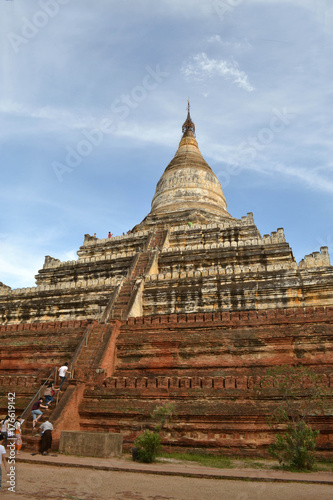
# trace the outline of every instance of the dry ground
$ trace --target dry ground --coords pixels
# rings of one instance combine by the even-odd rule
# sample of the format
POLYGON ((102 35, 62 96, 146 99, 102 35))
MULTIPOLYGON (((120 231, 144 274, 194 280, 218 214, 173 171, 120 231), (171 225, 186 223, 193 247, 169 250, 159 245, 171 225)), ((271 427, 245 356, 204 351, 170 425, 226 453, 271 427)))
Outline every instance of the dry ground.
POLYGON ((333 486, 316 484, 283 483, 242 481, 235 480, 203 479, 155 475, 151 474, 90 470, 78 468, 70 468, 22 463, 16 463, 16 493, 6 491, 6 485, 3 481, 3 490, 0 498, 12 500, 103 500, 224 500, 333 500, 333 486))

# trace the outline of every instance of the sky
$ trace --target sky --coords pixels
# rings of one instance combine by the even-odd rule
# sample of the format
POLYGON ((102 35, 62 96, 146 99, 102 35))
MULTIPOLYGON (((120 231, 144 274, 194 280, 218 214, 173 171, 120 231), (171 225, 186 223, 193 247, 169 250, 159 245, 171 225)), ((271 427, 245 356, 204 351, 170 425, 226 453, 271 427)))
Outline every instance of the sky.
POLYGON ((0 157, 1 173, 0 196, 0 282, 13 288, 35 286, 35 275, 42 268, 46 254, 61 260, 74 260, 87 232, 103 239, 110 231, 116 236, 128 231, 149 213, 157 182, 177 150, 189 98, 200 151, 221 183, 230 214, 238 219, 252 211, 256 225, 262 235, 282 227, 297 261, 327 245, 332 259, 333 251, 333 83, 333 2, 329 0, 44 0, 0 0, 0 157))

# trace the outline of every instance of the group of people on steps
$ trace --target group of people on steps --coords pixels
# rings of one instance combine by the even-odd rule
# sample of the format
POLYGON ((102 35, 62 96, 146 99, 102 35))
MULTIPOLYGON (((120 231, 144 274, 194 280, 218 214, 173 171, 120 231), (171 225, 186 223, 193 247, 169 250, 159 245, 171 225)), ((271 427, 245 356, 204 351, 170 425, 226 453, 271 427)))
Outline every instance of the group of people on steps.
MULTIPOLYGON (((10 425, 9 414, 0 421, 1 428, 0 437, 0 492, 2 488, 2 465, 3 465, 7 474, 9 473, 8 466, 6 459, 6 448, 9 438, 14 439, 16 454, 19 454, 20 450, 22 447, 22 440, 21 427, 24 421, 22 417, 16 418, 14 425, 10 425), (14 436, 10 434, 14 432, 14 436)), ((59 388, 54 387, 54 382, 50 382, 44 392, 44 395, 34 402, 31 411, 33 422, 32 426, 34 432, 37 423, 43 415, 41 408, 48 409, 55 399, 56 392, 61 390, 66 380, 66 375, 71 373, 68 368, 68 363, 64 363, 58 370, 60 381, 59 388), (44 398, 46 404, 44 404, 44 398)), ((41 439, 39 445, 39 450, 42 455, 47 455, 52 443, 52 435, 53 427, 52 423, 46 420, 39 427, 39 431, 41 434, 41 439)))

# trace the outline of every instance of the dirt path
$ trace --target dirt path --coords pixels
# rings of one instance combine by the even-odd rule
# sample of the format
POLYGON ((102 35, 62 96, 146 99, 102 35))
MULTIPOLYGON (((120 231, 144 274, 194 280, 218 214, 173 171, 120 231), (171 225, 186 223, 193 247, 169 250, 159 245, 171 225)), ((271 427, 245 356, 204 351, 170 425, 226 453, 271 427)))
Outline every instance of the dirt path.
POLYGON ((332 500, 333 496, 333 486, 316 484, 279 483, 267 482, 254 482, 234 480, 203 479, 122 472, 90 470, 19 463, 16 472, 16 493, 6 491, 6 485, 3 481, 3 491, 0 498, 12 500, 105 500, 271 500, 332 500))

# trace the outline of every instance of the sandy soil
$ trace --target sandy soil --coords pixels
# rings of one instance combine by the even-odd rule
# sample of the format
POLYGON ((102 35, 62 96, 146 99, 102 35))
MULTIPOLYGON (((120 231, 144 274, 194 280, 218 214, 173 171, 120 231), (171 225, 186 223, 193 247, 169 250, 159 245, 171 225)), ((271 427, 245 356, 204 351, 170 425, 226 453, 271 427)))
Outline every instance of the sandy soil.
POLYGON ((148 474, 91 470, 48 466, 22 463, 18 463, 16 473, 16 493, 6 490, 7 486, 4 481, 1 498, 12 500, 37 500, 41 499, 50 500, 194 500, 296 500, 333 500, 333 487, 328 485, 287 483, 255 482, 232 480, 204 479, 166 476, 148 474))

